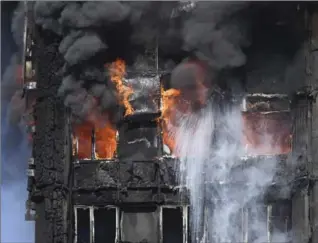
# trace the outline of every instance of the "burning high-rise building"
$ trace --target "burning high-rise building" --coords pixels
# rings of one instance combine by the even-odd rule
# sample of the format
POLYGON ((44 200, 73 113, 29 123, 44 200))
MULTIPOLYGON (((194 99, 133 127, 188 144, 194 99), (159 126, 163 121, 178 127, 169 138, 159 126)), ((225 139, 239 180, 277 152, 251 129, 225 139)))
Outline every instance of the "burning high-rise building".
POLYGON ((318 242, 316 219, 316 169, 315 136, 318 116, 316 106, 316 44, 318 23, 315 3, 180 2, 31 2, 26 4, 22 69, 24 88, 23 96, 26 102, 25 116, 33 145, 32 157, 29 159, 27 217, 36 221, 36 242, 82 243, 131 242, 167 243, 282 242, 318 242))

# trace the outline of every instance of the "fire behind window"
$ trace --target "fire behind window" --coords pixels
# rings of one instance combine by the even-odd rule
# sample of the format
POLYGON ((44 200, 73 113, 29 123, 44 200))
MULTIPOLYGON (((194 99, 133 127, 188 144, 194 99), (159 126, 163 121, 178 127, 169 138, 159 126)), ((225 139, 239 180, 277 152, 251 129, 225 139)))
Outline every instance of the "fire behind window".
POLYGON ((290 102, 286 95, 276 94, 249 94, 243 101, 244 105, 242 114, 243 120, 243 143, 247 152, 250 154, 259 155, 257 154, 266 155, 288 154, 291 149, 291 138, 292 140, 291 125, 290 102))
POLYGON ((290 152, 291 146, 291 129, 290 114, 286 113, 270 113, 266 114, 260 113, 243 113, 243 117, 244 127, 243 131, 244 137, 244 142, 246 150, 251 154, 271 155, 280 154, 286 154, 290 152))
MULTIPOLYGON (((154 74, 147 74, 147 75, 136 72, 132 73, 127 71, 125 60, 117 59, 113 62, 105 65, 110 80, 114 85, 114 90, 116 94, 118 105, 123 108, 123 114, 117 114, 121 121, 127 120, 131 120, 130 117, 136 116, 137 118, 141 114, 159 114, 160 86, 160 82, 158 76, 154 74)), ((118 138, 121 137, 121 141, 124 139, 129 145, 120 150, 124 150, 128 151, 132 149, 136 152, 136 148, 134 146, 137 141, 155 141, 157 135, 156 126, 153 130, 155 131, 151 138, 143 136, 134 138, 130 141, 126 141, 128 132, 123 134, 118 132, 110 122, 97 126, 96 123, 101 123, 99 121, 95 122, 87 122, 79 124, 73 126, 74 135, 73 152, 74 157, 80 160, 89 159, 111 159, 117 156, 117 152, 118 138)), ((119 109, 115 112, 121 113, 121 109, 119 109)), ((142 127, 142 131, 148 128, 142 127)), ((156 157, 158 153, 154 153, 156 157)))
MULTIPOLYGON (((109 71, 110 78, 116 88, 118 102, 124 109, 123 117, 128 117, 137 115, 143 113, 156 114, 160 108, 156 106, 160 103, 161 117, 157 120, 162 132, 162 139, 157 140, 163 145, 152 146, 157 150, 163 147, 164 154, 179 156, 175 150, 176 144, 175 135, 178 128, 179 114, 185 115, 190 114, 204 106, 208 101, 209 96, 208 91, 210 89, 202 76, 202 68, 200 63, 192 62, 185 64, 187 70, 193 69, 194 77, 195 82, 183 84, 178 86, 172 82, 173 77, 163 78, 160 81, 156 76, 142 77, 134 74, 129 78, 127 72, 125 62, 118 58, 116 61, 106 66, 109 71), (157 90, 161 84, 161 91, 157 90), (161 95, 161 102, 158 101, 161 95)), ((285 154, 290 152, 291 144, 291 132, 290 111, 282 110, 287 104, 286 100, 279 98, 275 100, 272 98, 264 100, 263 96, 260 101, 253 96, 248 100, 249 108, 242 113, 243 125, 243 145, 249 154, 258 155, 270 155, 285 154)), ((74 136, 76 139, 75 147, 77 151, 77 156, 79 160, 88 159, 111 159, 115 157, 118 144, 117 141, 117 131, 112 124, 108 123, 98 126, 88 123, 78 125, 74 126, 74 136)), ((156 141, 155 134, 150 138, 145 139, 144 135, 141 137, 132 138, 128 143, 132 150, 135 150, 136 141, 156 141)), ((126 132, 120 134, 120 138, 126 138, 126 132)), ((126 147, 120 150, 129 151, 130 148, 126 147)), ((160 154, 160 152, 151 154, 160 154)))
POLYGON ((202 108, 208 103, 209 93, 209 86, 206 73, 205 65, 198 61, 193 60, 184 63, 184 64, 174 70, 171 75, 168 75, 162 79, 161 84, 161 123, 164 148, 164 152, 170 154, 177 156, 175 136, 182 116, 186 116, 195 112, 202 108))
MULTIPOLYGON (((288 154, 291 150, 291 142, 292 138, 291 125, 291 116, 289 104, 289 100, 283 95, 276 94, 272 95, 259 94, 255 94, 246 100, 245 108, 242 112, 242 145, 249 155, 271 155, 288 154)), ((192 112, 198 107, 202 107, 207 102, 206 99, 192 99, 196 89, 199 94, 204 93, 205 87, 203 83, 199 84, 195 87, 190 88, 184 87, 178 89, 167 86, 162 88, 162 105, 161 109, 162 113, 162 120, 161 124, 162 128, 164 152, 178 156, 175 150, 176 146, 175 135, 178 128, 178 114, 186 115, 192 112)))
POLYGON ((116 154, 117 144, 117 131, 110 122, 106 122, 105 124, 97 126, 90 122, 86 122, 79 124, 73 125, 74 138, 73 141, 73 155, 78 157, 76 158, 80 160, 89 159, 110 159, 114 158, 116 154))

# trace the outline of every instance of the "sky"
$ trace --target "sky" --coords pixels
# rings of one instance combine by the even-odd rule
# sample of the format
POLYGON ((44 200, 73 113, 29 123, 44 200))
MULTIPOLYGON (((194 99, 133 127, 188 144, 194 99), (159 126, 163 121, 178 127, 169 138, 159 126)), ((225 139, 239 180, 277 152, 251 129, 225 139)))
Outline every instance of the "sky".
MULTIPOLYGON (((30 243, 34 242, 34 222, 28 222, 24 220, 25 210, 25 203, 27 196, 27 178, 26 173, 27 165, 27 161, 30 156, 30 146, 26 143, 25 134, 17 124, 8 124, 6 114, 8 106, 8 100, 1 99, 1 100, 1 193, 0 197, 1 205, 1 243, 30 243)), ((12 14, 16 4, 15 2, 2 2, 1 3, 1 83, 15 80, 3 80, 3 75, 5 71, 9 66, 11 57, 17 49, 13 40, 11 30, 11 24, 12 14)))

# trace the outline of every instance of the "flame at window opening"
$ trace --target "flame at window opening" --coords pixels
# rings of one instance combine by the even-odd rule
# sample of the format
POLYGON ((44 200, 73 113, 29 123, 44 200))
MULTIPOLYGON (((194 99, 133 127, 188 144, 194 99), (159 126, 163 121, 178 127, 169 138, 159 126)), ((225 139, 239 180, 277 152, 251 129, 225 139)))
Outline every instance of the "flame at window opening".
POLYGON ((116 137, 117 131, 108 120, 103 126, 95 124, 91 122, 86 122, 79 124, 74 125, 73 128, 74 135, 73 140, 73 155, 76 156, 80 160, 87 160, 92 159, 92 153, 96 159, 111 159, 115 156, 117 148, 117 139, 116 137), (93 132, 95 136, 94 142, 92 138, 93 132), (95 146, 93 146, 93 141, 94 143, 95 146), (95 149, 95 151, 92 150, 95 149))

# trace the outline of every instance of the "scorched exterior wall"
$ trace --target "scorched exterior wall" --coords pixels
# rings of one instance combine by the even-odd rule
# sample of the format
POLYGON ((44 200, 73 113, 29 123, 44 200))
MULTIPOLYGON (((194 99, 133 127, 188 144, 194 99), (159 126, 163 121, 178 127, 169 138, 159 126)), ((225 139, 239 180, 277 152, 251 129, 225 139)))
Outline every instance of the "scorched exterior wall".
MULTIPOLYGON (((64 63, 63 59, 58 50, 60 39, 53 34, 35 27, 34 36, 35 45, 34 53, 35 57, 37 88, 37 99, 35 110, 36 130, 35 128, 33 154, 35 166, 34 182, 30 187, 30 198, 36 205, 36 242, 69 243, 74 241, 74 213, 73 206, 78 205, 97 206, 110 204, 120 206, 130 204, 140 204, 159 205, 163 204, 188 205, 188 199, 180 195, 176 187, 175 165, 176 161, 170 158, 157 158, 149 162, 129 161, 125 162, 91 161, 80 162, 72 161, 71 149, 69 115, 64 106, 62 98, 56 95, 61 82, 59 71, 64 63)), ((294 243, 311 243, 318 242, 317 220, 318 190, 317 182, 318 168, 317 163, 318 159, 317 148, 318 111, 314 89, 317 85, 317 79, 314 75, 317 71, 316 59, 317 28, 318 30, 317 13, 308 16, 312 34, 307 55, 308 77, 308 84, 312 87, 304 93, 296 95, 292 105, 293 121, 293 144, 291 157, 283 159, 282 164, 293 163, 293 189, 291 193, 285 196, 284 200, 292 199, 292 238, 294 243)), ((279 183, 269 191, 268 201, 273 203, 279 194, 279 183)), ((285 176, 289 177, 289 170, 287 174, 279 178, 284 181, 285 176)), ((282 166, 281 171, 286 174, 286 167, 282 166)))

